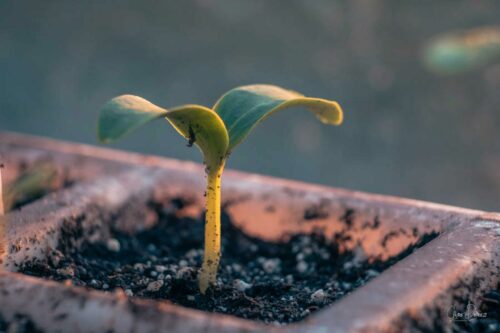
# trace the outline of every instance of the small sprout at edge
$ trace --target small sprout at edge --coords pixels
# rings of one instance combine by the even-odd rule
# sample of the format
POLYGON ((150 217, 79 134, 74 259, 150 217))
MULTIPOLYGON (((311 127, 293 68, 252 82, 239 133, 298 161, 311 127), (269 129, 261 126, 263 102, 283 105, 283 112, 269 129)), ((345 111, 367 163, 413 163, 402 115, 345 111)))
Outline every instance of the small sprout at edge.
POLYGON ((2 173, 4 165, 0 163, 0 268, 3 264, 3 258, 6 253, 7 244, 6 237, 6 225, 5 212, 3 198, 3 192, 2 173))

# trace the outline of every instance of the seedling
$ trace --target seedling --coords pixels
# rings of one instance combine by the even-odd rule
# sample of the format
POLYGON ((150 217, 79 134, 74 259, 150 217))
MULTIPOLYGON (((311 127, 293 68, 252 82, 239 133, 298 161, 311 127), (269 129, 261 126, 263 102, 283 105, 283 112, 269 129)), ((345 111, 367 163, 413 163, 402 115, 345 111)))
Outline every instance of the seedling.
POLYGON ((194 144, 202 151, 207 176, 205 240, 204 257, 199 276, 199 290, 204 294, 209 286, 215 284, 218 266, 220 261, 221 233, 220 217, 221 213, 221 178, 226 161, 236 146, 242 142, 256 125, 275 112, 289 107, 302 106, 314 113, 321 122, 331 125, 340 125, 344 116, 338 102, 317 98, 308 98, 296 92, 270 85, 250 85, 235 88, 223 95, 215 104, 212 109, 203 106, 190 104, 176 107, 167 110, 137 96, 129 95, 118 96, 105 104, 101 111, 98 126, 98 136, 100 141, 104 143, 112 142, 135 129, 155 119, 165 118, 188 142, 189 147, 194 144))
POLYGON ((5 213, 3 199, 3 191, 2 174, 3 164, 0 164, 0 266, 1 266, 3 257, 6 252, 6 247, 7 243, 6 238, 6 228, 5 213))
POLYGON ((31 167, 16 178, 12 183, 5 187, 4 196, 4 206, 5 212, 7 212, 18 207, 41 197, 54 188, 54 184, 57 180, 57 170, 51 164, 44 162, 39 162, 31 167))
POLYGON ((41 162, 34 165, 20 175, 12 182, 8 185, 4 187, 2 183, 2 174, 3 164, 0 164, 0 264, 2 257, 6 252, 6 237, 7 219, 4 215, 11 210, 19 206, 43 196, 46 192, 52 188, 57 175, 57 170, 51 165, 47 163, 41 162))
POLYGON ((5 213, 3 195, 3 187, 2 176, 2 172, 4 165, 2 164, 0 164, 0 217, 4 215, 5 213))

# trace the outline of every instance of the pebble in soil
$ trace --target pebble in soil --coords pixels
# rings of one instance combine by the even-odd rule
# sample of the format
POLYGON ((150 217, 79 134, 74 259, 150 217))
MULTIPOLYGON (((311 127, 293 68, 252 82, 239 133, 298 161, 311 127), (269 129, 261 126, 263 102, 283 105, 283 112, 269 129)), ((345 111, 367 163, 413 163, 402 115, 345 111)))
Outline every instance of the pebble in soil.
MULTIPOLYGON (((421 244, 410 248, 398 257, 383 262, 379 261, 368 263, 362 250, 340 253, 336 243, 328 240, 319 232, 308 235, 296 235, 282 243, 270 243, 248 236, 230 223, 226 215, 223 219, 222 241, 223 255, 219 270, 217 286, 209 290, 205 296, 198 292, 197 271, 202 262, 203 230, 204 224, 202 220, 179 218, 172 215, 163 215, 154 227, 131 235, 115 230, 111 232, 111 238, 103 242, 84 242, 80 249, 63 246, 53 252, 48 263, 34 263, 21 269, 26 274, 44 277, 59 281, 71 280, 73 284, 108 291, 121 288, 127 296, 157 299, 166 299, 178 304, 207 311, 224 313, 268 323, 282 324, 298 321, 321 308, 335 301, 379 274, 386 268, 421 244)), ((421 243, 430 240, 435 234, 423 239, 421 243)))

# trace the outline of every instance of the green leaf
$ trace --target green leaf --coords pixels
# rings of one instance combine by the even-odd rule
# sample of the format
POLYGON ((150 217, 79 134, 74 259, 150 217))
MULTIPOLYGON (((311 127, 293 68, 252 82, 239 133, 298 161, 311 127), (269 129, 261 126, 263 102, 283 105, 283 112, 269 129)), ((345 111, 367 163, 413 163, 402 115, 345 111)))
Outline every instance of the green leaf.
POLYGON ((438 74, 443 74, 448 75, 461 73, 476 69, 500 58, 500 28, 491 26, 479 28, 463 31, 456 31, 440 35, 432 39, 425 47, 423 57, 424 62, 428 69, 438 74))
POLYGON ((155 119, 161 118, 165 116, 168 111, 157 106, 143 98, 131 95, 123 95, 114 98, 105 104, 101 110, 98 125, 98 138, 103 143, 109 143, 114 141, 131 132, 141 126, 155 119))
POLYGON ((336 125, 342 124, 343 116, 342 110, 337 102, 318 98, 313 98, 305 97, 299 93, 281 88, 276 86, 259 84, 239 87, 231 90, 221 97, 214 106, 214 110, 223 120, 229 135, 229 152, 246 138, 253 128, 259 123, 275 112, 280 110, 297 106, 304 107, 316 115, 319 120, 325 124, 336 125))
POLYGON ((153 120, 165 117, 181 135, 188 139, 190 144, 195 144, 201 149, 208 170, 216 170, 223 161, 227 154, 227 149, 229 142, 228 134, 223 122, 215 112, 205 107, 197 105, 186 105, 167 110, 156 105, 138 96, 124 95, 115 98, 105 104, 101 111, 98 126, 98 135, 101 142, 106 143, 114 141, 153 120))

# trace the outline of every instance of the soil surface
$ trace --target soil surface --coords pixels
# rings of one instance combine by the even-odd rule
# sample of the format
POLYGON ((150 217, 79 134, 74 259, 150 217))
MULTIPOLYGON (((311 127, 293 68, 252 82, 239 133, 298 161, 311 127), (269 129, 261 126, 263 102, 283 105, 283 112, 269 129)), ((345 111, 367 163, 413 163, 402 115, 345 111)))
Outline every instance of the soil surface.
MULTIPOLYGON (((492 333, 500 332, 500 281, 497 286, 496 290, 491 290, 485 293, 481 298, 481 302, 479 306, 465 302, 455 309, 455 319, 453 322, 453 333, 471 332, 492 333)), ((451 311, 448 315, 453 319, 453 314, 451 311)))
POLYGON ((28 318, 22 315, 16 315, 12 320, 8 322, 4 320, 4 319, 0 314, 0 333, 41 333, 44 331, 39 330, 32 321, 28 318))
POLYGON ((405 331, 409 329, 415 333, 496 333, 500 332, 500 282, 496 288, 487 292, 480 298, 480 302, 475 304, 470 303, 467 298, 457 297, 452 308, 445 312, 439 307, 433 307, 427 308, 424 312, 424 316, 432 320, 421 321, 408 314, 403 320, 403 325, 395 327, 401 331, 405 331))
POLYGON ((111 237, 105 241, 85 241, 79 249, 63 244, 53 253, 48 263, 36 263, 21 269, 26 274, 61 281, 69 280, 75 285, 110 291, 120 288, 128 296, 167 300, 188 307, 214 312, 224 313, 268 323, 281 324, 299 321, 321 308, 334 302, 379 274, 386 268, 436 236, 436 234, 426 235, 416 244, 397 257, 388 260, 369 263, 362 249, 340 254, 337 244, 339 240, 328 241, 319 231, 309 235, 294 235, 286 242, 270 243, 248 236, 231 224, 227 216, 223 216, 222 246, 223 252, 218 278, 218 285, 203 295, 198 292, 197 271, 201 264, 204 229, 203 220, 180 218, 167 214, 161 214, 159 221, 153 228, 130 235, 117 230, 111 230, 111 237))

